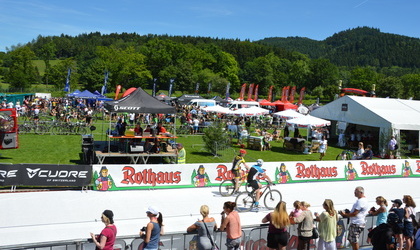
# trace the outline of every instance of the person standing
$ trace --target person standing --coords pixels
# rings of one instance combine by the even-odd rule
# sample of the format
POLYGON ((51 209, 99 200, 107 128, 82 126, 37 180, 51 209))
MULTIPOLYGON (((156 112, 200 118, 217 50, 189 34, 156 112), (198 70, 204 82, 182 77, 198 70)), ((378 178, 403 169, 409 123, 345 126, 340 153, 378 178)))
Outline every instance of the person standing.
POLYGON ((413 242, 414 230, 412 216, 415 216, 414 209, 416 205, 414 201, 410 195, 404 195, 403 198, 403 202, 405 205, 404 222, 404 226, 403 233, 406 244, 406 249, 411 249, 412 245, 413 247, 413 242))
POLYGON ((287 230, 290 223, 288 215, 286 209, 286 202, 282 201, 278 203, 273 212, 269 213, 262 219, 262 223, 266 223, 269 222, 269 225, 267 239, 267 246, 271 249, 281 250, 285 250, 288 243, 288 234, 287 230))
POLYGON ((199 236, 198 241, 198 249, 201 250, 211 250, 213 245, 212 246, 212 240, 214 242, 213 235, 214 230, 217 228, 217 225, 214 218, 208 216, 209 214, 209 207, 206 205, 202 205, 200 208, 200 213, 202 216, 202 220, 197 220, 194 224, 187 228, 187 232, 191 233, 197 231, 199 236), (211 241, 209 237, 213 237, 211 241))
POLYGON ((226 231, 227 236, 226 243, 227 249, 230 250, 234 249, 236 250, 240 249, 242 233, 241 227, 241 223, 240 218, 238 212, 234 210, 236 206, 235 202, 228 201, 224 203, 223 210, 221 214, 222 216, 221 222, 220 231, 226 231))
POLYGON ((327 144, 328 142, 325 136, 322 136, 322 140, 321 138, 319 148, 320 158, 318 159, 322 160, 325 155, 327 148, 327 144))
POLYGON ((101 217, 101 221, 105 224, 105 227, 98 236, 92 233, 90 233, 92 239, 97 249, 109 250, 113 250, 114 248, 113 247, 116 239, 117 229, 115 225, 114 224, 113 216, 114 216, 113 212, 110 210, 106 210, 102 213, 101 217))
POLYGON ((380 206, 377 210, 373 206, 372 208, 368 213, 373 216, 377 216, 376 225, 377 226, 378 226, 383 223, 386 223, 387 221, 388 212, 387 209, 388 204, 386 199, 384 197, 380 196, 376 197, 376 204, 380 206))
POLYGON ((311 211, 309 210, 310 204, 302 200, 301 204, 301 208, 302 212, 299 216, 295 217, 290 217, 290 223, 293 224, 299 224, 298 227, 298 244, 297 249, 300 250, 309 250, 310 248, 310 242, 312 238, 312 231, 314 226, 313 221, 313 216, 311 211))
POLYGON ((177 149, 177 164, 186 164, 186 152, 184 146, 183 148, 183 144, 179 143, 178 143, 176 147, 177 149))
POLYGON ((353 205, 352 209, 349 211, 340 211, 340 214, 345 218, 350 218, 349 234, 348 239, 352 246, 352 249, 355 250, 359 249, 359 244, 358 242, 360 234, 363 232, 366 223, 365 219, 369 209, 368 206, 368 201, 365 195, 364 188, 360 186, 355 188, 354 193, 355 197, 357 197, 357 201, 353 205))
POLYGON ((335 239, 337 235, 337 227, 338 215, 334 207, 333 201, 330 199, 325 199, 322 207, 326 210, 320 214, 316 213, 315 214, 316 219, 315 220, 319 222, 318 226, 319 232, 319 236, 318 245, 317 249, 322 250, 337 250, 335 239))
POLYGON ((143 227, 140 232, 140 238, 141 236, 144 240, 144 245, 143 249, 146 250, 158 250, 160 239, 160 235, 164 234, 163 233, 163 219, 162 215, 155 207, 151 206, 150 206, 146 212, 147 216, 150 220, 146 227, 143 227))
POLYGON ((388 145, 389 155, 392 160, 394 157, 397 144, 397 142, 394 135, 392 135, 390 141, 389 140, 388 145))
POLYGON ((240 185, 240 181, 239 180, 241 177, 241 165, 243 164, 248 171, 249 168, 244 159, 245 154, 247 153, 245 149, 240 149, 239 151, 239 155, 235 156, 232 163, 232 168, 231 170, 234 177, 235 187, 234 193, 237 193, 239 189, 240 185))
POLYGON ((389 211, 390 215, 392 213, 397 214, 399 219, 397 223, 398 227, 395 231, 394 233, 397 243, 397 248, 398 250, 402 250, 403 248, 403 236, 404 222, 403 224, 405 210, 402 207, 401 209, 402 202, 400 199, 391 200, 392 204, 393 203, 391 208, 389 211))

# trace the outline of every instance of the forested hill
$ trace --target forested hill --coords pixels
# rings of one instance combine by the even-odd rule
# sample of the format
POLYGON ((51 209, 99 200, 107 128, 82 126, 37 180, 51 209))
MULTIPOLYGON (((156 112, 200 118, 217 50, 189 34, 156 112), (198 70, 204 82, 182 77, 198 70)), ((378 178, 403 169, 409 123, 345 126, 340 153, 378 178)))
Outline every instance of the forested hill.
POLYGON ((358 27, 358 28, 346 30, 335 34, 322 41, 313 40, 308 38, 298 37, 289 37, 285 38, 277 37, 266 38, 262 40, 258 41, 258 43, 269 45, 303 53, 308 55, 312 58, 326 58, 338 66, 364 66, 387 67, 398 66, 406 68, 420 68, 420 39, 382 32, 378 29, 366 27, 358 27))

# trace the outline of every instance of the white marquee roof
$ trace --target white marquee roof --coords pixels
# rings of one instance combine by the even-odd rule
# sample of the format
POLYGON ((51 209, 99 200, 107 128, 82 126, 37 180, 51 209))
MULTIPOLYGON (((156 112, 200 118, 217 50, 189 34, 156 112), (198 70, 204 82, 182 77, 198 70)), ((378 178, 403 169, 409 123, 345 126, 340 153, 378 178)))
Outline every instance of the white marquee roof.
POLYGON ((375 127, 390 128, 390 127, 401 130, 420 130, 420 101, 388 98, 377 98, 353 96, 344 96, 311 112, 311 115, 324 119, 340 121, 350 123, 375 127), (347 111, 343 111, 342 108, 343 104, 347 104, 347 111))

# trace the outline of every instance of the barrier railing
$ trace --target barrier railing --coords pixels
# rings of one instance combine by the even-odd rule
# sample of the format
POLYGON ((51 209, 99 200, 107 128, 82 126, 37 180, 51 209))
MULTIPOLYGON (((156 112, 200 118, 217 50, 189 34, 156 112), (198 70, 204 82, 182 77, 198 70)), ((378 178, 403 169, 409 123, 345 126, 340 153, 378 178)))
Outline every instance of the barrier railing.
MULTIPOLYGON (((64 249, 71 250, 94 250, 95 246, 86 239, 64 241, 37 243, 21 245, 0 246, 0 249, 5 249, 12 250, 16 249, 27 250, 25 249, 60 250, 64 249)), ((268 224, 248 226, 242 228, 242 249, 247 250, 267 250, 266 244, 268 224)), ((159 250, 176 249, 192 250, 197 249, 197 235, 180 232, 176 232, 161 236, 161 242, 159 250)), ((142 244, 143 240, 136 235, 131 235, 127 236, 118 236, 113 249, 120 250, 142 250, 142 244)), ((341 229, 336 239, 337 249, 351 249, 347 240, 347 229, 349 225, 349 219, 345 218, 340 220, 338 224, 341 229)), ((374 227, 376 220, 376 216, 368 216, 365 229, 360 236, 359 243, 361 247, 365 248, 370 246, 366 241, 367 239, 368 229, 374 227)), ((297 225, 293 225, 289 227, 289 240, 287 249, 297 249, 297 225)), ((226 239, 226 232, 214 232, 215 241, 221 250, 227 249, 225 245, 226 239)), ((317 240, 311 240, 311 249, 316 249, 317 244, 317 240)), ((420 211, 416 216, 420 215, 420 211)))

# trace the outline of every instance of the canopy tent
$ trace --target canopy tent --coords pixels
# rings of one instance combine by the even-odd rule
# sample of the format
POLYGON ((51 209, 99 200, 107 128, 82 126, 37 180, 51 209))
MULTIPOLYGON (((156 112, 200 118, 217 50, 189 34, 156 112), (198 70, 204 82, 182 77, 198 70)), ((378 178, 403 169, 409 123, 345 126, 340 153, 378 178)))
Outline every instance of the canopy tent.
POLYGON ((220 97, 221 96, 214 96, 212 99, 216 101, 216 103, 229 103, 229 101, 220 97))
POLYGON ((224 114, 229 113, 232 111, 228 108, 217 105, 215 106, 210 106, 204 107, 201 109, 206 111, 207 112, 221 113, 224 114))
POLYGON ((163 93, 158 94, 160 95, 155 96, 156 99, 160 101, 166 101, 164 102, 168 101, 171 101, 171 97, 170 97, 163 93))
POLYGON ((321 127, 332 125, 330 121, 315 117, 310 115, 306 115, 306 116, 296 118, 288 120, 287 119, 287 124, 289 125, 293 125, 304 128, 321 127))
POLYGON ((73 92, 69 94, 66 95, 69 97, 75 97, 81 93, 81 91, 77 89, 78 90, 76 90, 73 92))
MULTIPOLYGON (((394 135, 398 137, 401 130, 407 130, 412 131, 417 135, 413 139, 418 141, 420 137, 420 101, 386 98, 375 98, 355 96, 344 96, 313 111, 312 110, 311 115, 322 118, 335 121, 379 128, 380 138, 382 135, 387 136, 394 135)), ((384 149, 383 141, 379 141, 379 147, 384 149)))
POLYGON ((274 113, 273 112, 273 116, 279 117, 285 119, 290 119, 302 117, 306 116, 302 114, 297 112, 297 111, 290 109, 282 111, 281 111, 274 113))
POLYGON ((262 100, 258 103, 262 106, 276 106, 276 104, 269 101, 265 99, 262 100))
POLYGON ((254 106, 253 107, 247 108, 243 108, 233 111, 227 114, 233 115, 240 116, 257 116, 267 114, 269 114, 269 110, 262 108, 254 106))
POLYGON ((205 99, 199 95, 191 95, 185 94, 181 96, 176 100, 182 105, 185 104, 187 104, 190 100, 195 99, 205 99))
POLYGON ((143 113, 155 113, 172 114, 176 113, 175 108, 160 101, 156 99, 144 91, 143 89, 139 87, 135 91, 124 97, 118 100, 104 102, 104 106, 108 111, 113 112, 143 113))
POLYGON ((92 93, 89 90, 85 90, 80 93, 74 96, 78 98, 89 99, 97 99, 98 97, 98 96, 92 93))

